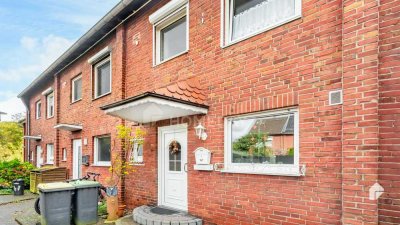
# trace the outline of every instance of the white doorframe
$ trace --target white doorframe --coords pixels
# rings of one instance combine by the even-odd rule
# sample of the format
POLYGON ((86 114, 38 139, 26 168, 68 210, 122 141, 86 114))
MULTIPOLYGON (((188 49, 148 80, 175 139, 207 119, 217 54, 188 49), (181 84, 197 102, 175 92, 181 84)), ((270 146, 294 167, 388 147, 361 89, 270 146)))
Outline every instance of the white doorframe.
POLYGON ((165 133, 178 132, 185 132, 186 142, 186 154, 182 154, 182 170, 184 174, 186 174, 186 200, 185 198, 186 205, 182 207, 173 206, 167 205, 167 206, 175 208, 184 211, 188 211, 188 205, 187 207, 188 202, 187 198, 188 194, 187 195, 188 189, 188 175, 185 169, 185 164, 187 164, 187 158, 188 151, 187 147, 188 137, 187 138, 188 130, 188 124, 177 124, 179 125, 174 125, 162 127, 158 127, 158 205, 165 205, 164 201, 165 181, 165 174, 163 168, 165 168, 163 156, 166 154, 162 154, 163 148, 163 138, 165 133))
POLYGON ((73 171, 73 179, 77 179, 81 178, 82 174, 81 175, 82 165, 82 143, 81 139, 74 139, 73 142, 73 148, 72 152, 73 156, 73 167, 72 165, 73 171))

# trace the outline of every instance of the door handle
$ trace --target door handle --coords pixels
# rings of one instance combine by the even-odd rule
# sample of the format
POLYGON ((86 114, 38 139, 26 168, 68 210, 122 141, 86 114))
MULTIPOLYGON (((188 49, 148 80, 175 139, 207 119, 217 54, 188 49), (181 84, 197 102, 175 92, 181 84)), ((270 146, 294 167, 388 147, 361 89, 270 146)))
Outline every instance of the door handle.
POLYGON ((188 172, 188 166, 187 168, 188 164, 189 163, 185 163, 184 166, 184 171, 187 172, 188 172))

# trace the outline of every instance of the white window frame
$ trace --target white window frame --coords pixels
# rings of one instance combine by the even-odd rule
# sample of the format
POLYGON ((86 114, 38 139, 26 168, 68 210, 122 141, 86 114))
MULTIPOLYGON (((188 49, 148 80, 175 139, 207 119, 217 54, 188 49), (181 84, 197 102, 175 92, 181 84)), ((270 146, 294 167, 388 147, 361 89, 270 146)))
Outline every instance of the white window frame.
MULTIPOLYGON (((78 75, 78 76, 73 79, 72 78, 71 85, 72 87, 71 92, 72 90, 71 97, 71 99, 72 97, 71 102, 74 103, 83 99, 82 98, 83 91, 82 89, 81 92, 81 97, 79 99, 75 99, 75 82, 80 79, 82 83, 82 75, 78 75)), ((82 84, 82 87, 81 88, 83 89, 83 83, 82 84)))
POLYGON ((62 161, 67 161, 67 149, 65 148, 63 148, 63 153, 62 151, 63 156, 62 161))
POLYGON ((155 66, 163 63, 173 59, 186 53, 189 51, 189 3, 187 2, 182 6, 170 13, 166 15, 161 19, 153 24, 153 66, 155 66), (185 16, 186 16, 186 49, 183 51, 172 56, 161 61, 161 35, 161 30, 167 27, 185 16))
POLYGON ((95 63, 93 67, 94 71, 94 80, 93 78, 94 84, 94 99, 97 99, 109 94, 112 92, 112 66, 111 53, 110 55, 100 61, 95 63), (110 91, 106 93, 100 94, 102 95, 97 95, 98 89, 97 80, 98 82, 98 67, 99 67, 109 62, 110 66, 110 82, 109 87, 110 85, 110 91))
POLYGON ((54 117, 55 111, 55 105, 54 92, 49 93, 46 97, 47 115, 47 117, 48 119, 54 117), (51 110, 49 98, 52 97, 52 110, 51 110))
POLYGON ((111 140, 110 143, 110 161, 99 161, 98 156, 99 142, 97 141, 101 138, 105 138, 107 137, 111 139, 111 135, 102 135, 104 136, 100 136, 94 137, 94 165, 97 166, 111 166, 111 161, 112 157, 111 150, 111 140))
POLYGON ((242 37, 232 41, 232 30, 233 4, 230 3, 234 0, 221 0, 221 38, 221 49, 235 44, 267 31, 283 25, 294 20, 298 19, 302 17, 302 0, 295 0, 295 15, 280 22, 261 29, 242 37))
POLYGON ((47 144, 46 147, 46 164, 54 164, 54 144, 47 144), (51 151, 51 155, 50 153, 51 151))
MULTIPOLYGON (((144 159, 143 144, 141 144, 142 152, 142 156, 139 156, 138 153, 139 145, 136 138, 136 141, 135 139, 131 142, 133 142, 132 149, 131 148, 130 163, 131 163, 135 165, 138 164, 143 164, 144 162, 143 157, 144 159)), ((139 139, 139 141, 142 141, 144 139, 139 139)))
POLYGON ((225 141, 224 148, 224 167, 221 172, 232 173, 257 174, 271 175, 292 176, 301 176, 302 174, 300 170, 299 159, 299 114, 297 109, 293 108, 287 108, 289 109, 270 110, 262 112, 243 115, 227 117, 224 120, 224 137, 225 141), (239 118, 242 119, 261 118, 265 116, 281 115, 285 113, 294 113, 294 164, 271 164, 245 163, 232 163, 231 128, 232 121, 239 118))
POLYGON ((36 102, 35 110, 36 114, 36 119, 40 119, 41 118, 42 110, 42 105, 41 100, 40 100, 36 102), (39 106, 40 104, 40 108, 39 106))

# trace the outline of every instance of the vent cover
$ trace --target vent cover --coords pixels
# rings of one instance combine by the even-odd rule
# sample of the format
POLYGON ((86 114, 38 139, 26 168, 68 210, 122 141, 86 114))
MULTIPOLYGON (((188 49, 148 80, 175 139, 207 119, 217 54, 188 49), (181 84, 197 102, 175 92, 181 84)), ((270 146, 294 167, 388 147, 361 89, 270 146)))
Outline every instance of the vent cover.
POLYGON ((329 105, 337 105, 342 104, 343 100, 342 95, 342 90, 336 90, 334 91, 330 91, 329 94, 329 105))

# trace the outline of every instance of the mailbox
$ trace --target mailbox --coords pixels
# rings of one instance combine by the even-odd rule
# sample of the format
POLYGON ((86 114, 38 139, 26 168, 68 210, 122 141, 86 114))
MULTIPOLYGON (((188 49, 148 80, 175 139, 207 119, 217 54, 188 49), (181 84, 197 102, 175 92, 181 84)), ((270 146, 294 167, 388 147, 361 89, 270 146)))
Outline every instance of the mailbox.
POLYGON ((194 151, 195 153, 196 164, 199 165, 206 165, 210 164, 211 160, 211 152, 209 150, 202 147, 199 147, 194 151))

